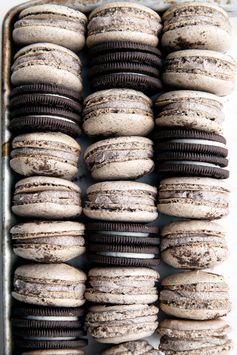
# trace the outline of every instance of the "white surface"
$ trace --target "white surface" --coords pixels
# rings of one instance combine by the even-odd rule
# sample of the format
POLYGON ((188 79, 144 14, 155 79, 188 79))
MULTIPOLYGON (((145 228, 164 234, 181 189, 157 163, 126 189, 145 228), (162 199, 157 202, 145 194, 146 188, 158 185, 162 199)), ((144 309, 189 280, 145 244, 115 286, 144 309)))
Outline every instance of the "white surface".
MULTIPOLYGON (((233 309, 231 313, 227 318, 232 327, 233 331, 232 335, 235 342, 235 350, 233 351, 233 355, 237 355, 237 237, 236 233, 237 215, 237 89, 234 93, 224 99, 225 105, 225 110, 226 118, 224 126, 225 126, 225 138, 226 136, 229 150, 229 155, 230 163, 229 168, 231 172, 231 176, 229 180, 229 184, 231 188, 231 206, 230 215, 226 219, 222 221, 228 231, 227 236, 230 252, 230 256, 227 262, 221 265, 213 271, 215 271, 226 276, 230 286, 232 295, 233 305, 233 309)), ((7 11, 12 7, 21 3, 21 1, 15 0, 4 0, 0 2, 0 16, 2 21, 7 11)), ((233 44, 232 49, 230 52, 237 61, 237 16, 233 21, 233 44)), ((92 350, 90 346, 87 353, 91 355, 98 354, 98 350, 92 350)), ((157 269, 164 275, 164 265, 157 269)), ((165 273, 171 273, 174 269, 169 268, 165 273)))

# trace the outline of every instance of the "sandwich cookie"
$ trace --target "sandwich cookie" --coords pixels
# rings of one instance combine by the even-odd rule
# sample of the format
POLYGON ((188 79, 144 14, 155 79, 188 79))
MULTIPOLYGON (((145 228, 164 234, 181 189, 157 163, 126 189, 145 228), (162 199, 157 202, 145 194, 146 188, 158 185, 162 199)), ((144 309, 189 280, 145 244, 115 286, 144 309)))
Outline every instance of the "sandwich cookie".
POLYGON ((21 46, 41 42, 52 43, 61 45, 74 51, 78 51, 84 47, 85 41, 85 34, 87 21, 87 17, 79 11, 68 7, 54 4, 46 4, 44 5, 40 5, 28 7, 19 13, 19 20, 14 23, 13 38, 16 44, 21 46))
POLYGON ((58 177, 66 179, 69 179, 78 173, 78 163, 80 152, 80 145, 71 137, 61 133, 31 133, 19 135, 13 139, 12 146, 10 165, 13 170, 19 174, 26 176, 42 175, 58 177))
POLYGON ((139 44, 135 42, 122 42, 114 41, 100 44, 90 49, 91 67, 89 71, 89 75, 91 79, 91 85, 93 90, 95 91, 113 88, 126 88, 138 90, 148 94, 156 93, 160 90, 162 85, 160 79, 160 68, 162 64, 161 53, 158 49, 148 45, 139 44))
POLYGON ((163 48, 168 51, 173 51, 183 49, 206 49, 221 52, 225 52, 231 47, 231 23, 228 14, 220 7, 213 4, 190 2, 184 4, 180 4, 173 6, 164 13, 162 17, 162 20, 164 24, 163 30, 162 43, 163 48))
POLYGON ((43 221, 31 222, 18 224, 11 228, 10 232, 13 240, 13 250, 15 254, 23 258, 44 263, 55 263, 64 262, 83 254, 86 250, 85 246, 84 233, 85 228, 82 223, 67 221, 63 222, 57 221, 51 221, 49 222, 43 221))
POLYGON ((144 183, 127 181, 116 181, 112 182, 103 182, 92 185, 87 189, 87 199, 83 210, 85 215, 90 218, 111 221, 134 222, 151 222, 155 220, 158 215, 155 204, 157 189, 154 187, 144 183))
POLYGON ((84 313, 81 308, 71 308, 53 307, 55 308, 32 306, 18 306, 14 308, 13 314, 14 313, 12 321, 13 329, 13 333, 15 337, 15 345, 22 350, 51 350, 51 353, 54 349, 59 350, 63 350, 64 348, 67 352, 70 348, 74 348, 78 349, 83 348, 87 345, 87 341, 81 337, 85 335, 83 328, 83 319, 82 317, 84 313))
POLYGON ((123 343, 119 345, 117 345, 103 351, 102 351, 101 355, 124 355, 122 354, 131 355, 161 355, 161 353, 145 340, 139 340, 135 341, 131 341, 123 343))
POLYGON ((202 320, 215 319, 226 315, 231 309, 231 304, 228 286, 223 276, 211 273, 200 271, 191 271, 189 272, 184 272, 171 275, 162 280, 161 285, 163 289, 160 294, 160 306, 161 310, 170 315, 176 317, 195 320, 202 320))
POLYGON ((225 232, 222 226, 213 222, 202 220, 187 220, 185 221, 176 221, 164 226, 161 230, 161 252, 162 260, 168 264, 176 268, 198 269, 205 268, 210 268, 224 261, 228 255, 228 248, 225 239, 225 232))
POLYGON ((112 223, 97 222, 99 223, 89 223, 86 228, 87 232, 87 238, 88 242, 87 249, 87 256, 89 260, 95 263, 111 266, 131 266, 154 267, 159 264, 159 248, 158 227, 144 224, 112 223))
POLYGON ((86 317, 85 323, 88 332, 97 342, 102 343, 118 344, 139 339, 150 336, 154 333, 158 325, 158 308, 154 305, 131 304, 129 305, 113 305, 109 306, 101 305, 90 307, 86 317))
POLYGON ((36 176, 23 179, 17 182, 15 186, 15 190, 13 200, 12 212, 18 216, 27 217, 53 219, 61 219, 74 218, 80 215, 82 210, 80 196, 80 190, 79 186, 72 182, 67 180, 58 178, 41 176, 36 176))
POLYGON ((159 130, 156 134, 156 158, 158 171, 162 174, 168 176, 203 176, 221 179, 225 179, 229 177, 229 170, 224 169, 228 164, 228 160, 226 159, 228 152, 226 148, 226 139, 222 136, 197 130, 183 128, 173 129, 159 130))
POLYGON ((136 179, 152 172, 154 168, 153 155, 153 143, 149 138, 131 136, 133 137, 122 137, 106 139, 95 143, 89 146, 85 152, 84 157, 87 166, 90 171, 93 178, 97 180, 113 180, 132 179, 136 179))
POLYGON ((29 264, 18 267, 15 271, 14 278, 14 291, 12 292, 12 296, 19 301, 32 304, 53 307, 78 307, 84 304, 85 300, 84 296, 86 277, 85 273, 80 270, 66 264, 29 264))
POLYGON ((149 268, 133 267, 103 267, 91 269, 88 274, 88 281, 90 286, 86 289, 85 296, 86 300, 94 303, 117 304, 149 304, 158 301, 158 291, 155 285, 159 279, 159 273, 149 268))
POLYGON ((14 134, 39 131, 53 131, 60 132, 77 137, 81 132, 80 127, 82 104, 81 106, 81 96, 79 92, 72 90, 66 89, 62 86, 38 83, 40 84, 19 85, 12 90, 10 98, 10 129, 14 134))
POLYGON ((87 41, 86 42, 88 47, 92 47, 99 43, 115 41, 127 41, 139 43, 156 47, 158 43, 158 36, 162 28, 160 16, 154 11, 147 7, 138 4, 125 2, 117 2, 115 3, 102 5, 91 12, 89 16, 88 31, 87 41))
POLYGON ((188 50, 177 51, 169 54, 166 58, 164 67, 163 78, 164 84, 180 89, 185 89, 205 91, 221 96, 227 95, 231 93, 234 87, 235 82, 236 62, 231 56, 214 51, 204 50, 186 49, 188 50))
POLYGON ((48 349, 46 350, 35 350, 23 352, 22 355, 85 355, 85 353, 83 350, 71 349, 51 349, 53 350, 48 349))
POLYGON ((50 43, 36 43, 23 48, 17 52, 14 58, 14 63, 12 67, 12 71, 11 82, 13 86, 18 86, 24 84, 31 84, 40 83, 58 85, 66 89, 81 92, 82 90, 81 67, 81 62, 79 58, 75 53, 68 49, 58 45, 50 43))
POLYGON ((173 216, 196 219, 208 219, 206 220, 218 219, 228 214, 229 210, 229 190, 224 181, 205 177, 174 177, 165 179, 160 182, 159 190, 158 209, 162 213, 173 216))
POLYGON ((83 112, 83 128, 86 134, 90 136, 144 136, 151 132, 154 126, 154 122, 152 106, 152 100, 141 92, 130 89, 112 89, 99 91, 92 94, 85 98, 83 112))
POLYGON ((217 318, 219 319, 204 321, 182 320, 166 319, 160 322, 158 332, 161 336, 160 345, 159 349, 166 354, 175 355, 181 354, 184 355, 195 355, 218 354, 225 355, 229 354, 233 347, 232 342, 228 337, 228 333, 230 332, 230 327, 223 319, 217 318))
POLYGON ((176 91, 170 91, 159 96, 155 103, 158 108, 159 112, 155 121, 157 127, 177 128, 183 128, 194 129, 217 134, 223 134, 223 129, 222 127, 224 119, 224 115, 222 111, 223 107, 223 104, 220 97, 209 93, 199 91, 187 90, 180 90, 176 91))

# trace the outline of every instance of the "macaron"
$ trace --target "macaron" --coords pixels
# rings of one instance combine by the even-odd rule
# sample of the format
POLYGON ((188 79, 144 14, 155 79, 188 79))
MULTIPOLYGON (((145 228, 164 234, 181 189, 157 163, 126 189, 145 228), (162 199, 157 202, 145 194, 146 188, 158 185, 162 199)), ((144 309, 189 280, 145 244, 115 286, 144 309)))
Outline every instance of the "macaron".
POLYGON ((84 101, 83 116, 83 128, 86 134, 90 136, 137 136, 144 136, 150 133, 154 126, 154 123, 151 99, 141 92, 130 89, 116 89, 101 90, 86 97, 84 101))
POLYGON ((144 183, 127 181, 114 181, 110 182, 103 182, 92 185, 87 189, 87 197, 83 211, 86 216, 90 218, 110 221, 135 222, 152 222, 157 218, 158 214, 155 204, 157 189, 154 187, 144 183))
POLYGON ((124 223, 117 223, 100 222, 96 223, 89 223, 86 227, 88 244, 87 245, 87 258, 94 263, 110 266, 131 266, 154 267, 159 264, 159 248, 158 227, 146 224, 124 223))
POLYGON ((231 23, 228 14, 220 7, 213 4, 191 2, 183 4, 178 4, 173 6, 164 13, 162 17, 162 20, 164 24, 162 38, 161 42, 164 49, 168 51, 173 51, 183 49, 203 49, 212 50, 220 52, 225 52, 231 47, 231 23))
POLYGON ((154 305, 133 304, 129 305, 111 305, 107 306, 103 305, 94 306, 90 307, 85 320, 86 327, 88 332, 97 342, 102 343, 118 344, 139 339, 150 336, 154 333, 158 325, 158 308, 154 305))
POLYGON ((68 49, 58 45, 50 43, 37 43, 25 47, 19 50, 15 55, 12 70, 11 82, 13 86, 16 86, 24 84, 31 84, 40 83, 58 85, 66 89, 80 92, 82 91, 81 66, 81 62, 79 58, 75 53, 68 49))
POLYGON ((145 340, 138 340, 136 341, 131 341, 120 344, 107 349, 103 351, 102 351, 101 355, 112 355, 131 354, 142 355, 146 354, 151 355, 160 355, 161 353, 145 340))
POLYGON ((154 11, 147 7, 138 4, 125 2, 118 2, 110 4, 105 4, 93 10, 89 16, 87 41, 86 42, 88 47, 92 47, 99 43, 115 41, 131 41, 143 44, 147 44, 156 47, 158 43, 158 36, 162 28, 160 16, 154 11))
POLYGON ((229 210, 229 190, 224 181, 205 177, 174 177, 161 180, 159 188, 158 211, 168 215, 187 218, 198 219, 208 219, 206 220, 218 219, 228 214, 229 210))
POLYGON ((176 91, 170 91, 159 96, 155 103, 159 111, 155 121, 156 125, 160 130, 160 127, 175 128, 185 128, 194 129, 217 134, 222 134, 223 132, 224 113, 222 112, 223 106, 221 98, 215 95, 208 93, 199 91, 187 90, 180 90, 176 91))
POLYGON ((161 229, 161 252, 162 260, 168 264, 176 268, 199 269, 213 267, 222 262, 228 257, 228 248, 225 239, 225 229, 220 225, 211 221, 199 220, 186 220, 184 221, 176 221, 168 224, 161 229))
POLYGON ((171 275, 161 281, 162 290, 160 293, 160 306, 161 310, 170 315, 176 317, 194 320, 202 320, 215 319, 224 316, 230 312, 231 308, 231 303, 229 293, 229 288, 223 276, 217 274, 201 271, 192 271, 188 272, 184 272, 171 275))
POLYGON ((12 227, 10 231, 13 242, 13 250, 15 254, 23 258, 44 263, 58 263, 67 261, 83 254, 86 250, 85 245, 84 233, 85 227, 82 223, 67 221, 48 221, 50 222, 42 221, 37 222, 30 222, 18 224, 12 227))
POLYGON ((22 46, 35 43, 44 42, 57 44, 74 51, 78 51, 84 47, 85 41, 85 34, 87 21, 87 17, 79 11, 65 6, 53 4, 46 4, 42 5, 30 6, 20 12, 18 21, 14 23, 13 38, 16 44, 22 46))
POLYGON ((148 95, 156 94, 161 89, 162 85, 160 78, 160 69, 162 65, 161 52, 152 46, 140 44, 128 41, 126 42, 116 42, 108 42, 97 45, 90 49, 91 66, 89 70, 89 76, 92 89, 95 91, 113 88, 127 88, 141 91, 148 95))
POLYGON ((149 268, 133 267, 98 267, 90 270, 88 274, 88 280, 89 286, 86 290, 85 295, 86 300, 94 303, 111 304, 149 304, 158 301, 158 291, 155 285, 159 278, 158 272, 149 268))
POLYGON ((112 138, 96 142, 88 147, 85 152, 84 157, 87 166, 91 173, 92 177, 96 180, 111 180, 136 179, 152 172, 154 168, 153 155, 153 143, 149 138, 131 136, 129 137, 120 137, 112 138))
POLYGON ((66 179, 70 179, 78 173, 78 163, 80 152, 80 145, 74 139, 67 135, 57 132, 49 132, 41 133, 31 133, 19 135, 13 139, 10 164, 11 168, 20 175, 27 176, 41 175, 58 177, 66 179))
POLYGON ((163 79, 164 84, 180 89, 185 89, 205 91, 221 96, 227 95, 231 93, 234 87, 235 82, 236 64, 235 60, 231 56, 214 51, 205 50, 187 49, 170 53, 166 58, 164 66, 163 79))
POLYGON ((188 176, 211 177, 219 179, 225 179, 229 177, 229 172, 226 168, 228 164, 227 156, 229 151, 226 148, 226 141, 223 136, 198 130, 183 128, 162 129, 157 131, 156 136, 156 145, 155 143, 156 152, 157 168, 160 173, 165 176, 188 176))
POLYGON ((178 320, 170 319, 166 319, 160 322, 158 332, 161 336, 161 339, 159 349, 166 354, 174 355, 178 354, 187 355, 193 355, 218 354, 225 355, 230 354, 233 347, 232 342, 228 337, 228 333, 230 332, 230 326, 222 319, 219 318, 214 320, 200 321, 177 319, 178 320))
POLYGON ((27 217, 53 219, 61 219, 74 218, 80 215, 82 210, 80 196, 80 190, 79 186, 72 182, 64 179, 51 177, 40 176, 36 176, 23 179, 17 182, 15 186, 15 190, 13 198, 12 212, 18 216, 27 217))
POLYGON ((83 311, 81 308, 47 307, 21 305, 14 307, 12 320, 13 334, 15 340, 15 344, 18 349, 25 350, 51 350, 51 352, 55 349, 69 351, 70 348, 83 349, 87 344, 87 340, 82 338, 85 334, 83 327, 83 311))
POLYGON ((15 271, 14 276, 14 291, 12 292, 12 296, 19 301, 36 305, 59 307, 79 307, 85 303, 84 293, 85 289, 86 276, 84 272, 71 266, 64 264, 29 264, 18 267, 15 271))
POLYGON ((81 133, 80 126, 82 105, 81 102, 81 96, 79 92, 67 89, 61 86, 55 85, 36 83, 25 85, 20 85, 12 89, 10 97, 10 123, 9 128, 14 134, 43 131, 43 132, 52 131, 61 132, 75 137, 81 133))

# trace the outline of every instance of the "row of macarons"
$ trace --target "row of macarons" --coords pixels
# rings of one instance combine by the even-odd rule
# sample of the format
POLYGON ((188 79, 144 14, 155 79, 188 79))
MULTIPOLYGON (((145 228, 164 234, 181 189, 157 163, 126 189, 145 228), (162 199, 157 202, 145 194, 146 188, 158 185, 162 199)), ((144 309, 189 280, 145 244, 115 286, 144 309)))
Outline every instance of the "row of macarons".
POLYGON ((167 319, 158 324, 157 317, 159 310, 155 303, 158 299, 158 290, 156 285, 159 280, 159 275, 156 271, 149 268, 135 267, 99 267, 91 269, 88 274, 88 287, 85 286, 86 276, 82 271, 65 264, 31 264, 18 267, 15 271, 13 297, 22 303, 15 308, 13 322, 18 348, 25 350, 37 347, 42 350, 46 346, 50 349, 57 348, 57 341, 60 336, 61 349, 81 349, 86 345, 86 341, 81 338, 83 331, 82 320, 83 312, 80 307, 87 301, 94 303, 89 309, 85 319, 85 326, 88 332, 100 343, 118 344, 143 338, 151 335, 158 330, 161 335, 160 349, 166 354, 182 351, 188 354, 190 350, 201 351, 214 351, 221 354, 228 354, 232 348, 232 341, 227 337, 230 327, 220 318, 230 311, 231 305, 227 284, 223 276, 203 271, 189 271, 176 274, 164 278, 161 282, 160 300, 159 305, 164 312, 175 319, 167 319))

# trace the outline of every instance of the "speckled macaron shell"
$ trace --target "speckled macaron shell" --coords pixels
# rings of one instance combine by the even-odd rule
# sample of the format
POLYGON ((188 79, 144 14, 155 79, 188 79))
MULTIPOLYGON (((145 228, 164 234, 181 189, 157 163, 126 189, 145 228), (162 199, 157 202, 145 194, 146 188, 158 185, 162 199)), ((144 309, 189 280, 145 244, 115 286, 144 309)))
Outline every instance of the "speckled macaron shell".
POLYGON ((64 264, 29 264, 18 267, 15 271, 14 278, 14 290, 11 295, 16 299, 21 302, 44 306, 67 307, 77 307, 82 305, 85 301, 84 296, 86 277, 85 273, 74 267, 64 264))
POLYGON ((102 351, 101 355, 120 355, 124 354, 137 355, 146 355, 144 354, 151 355, 159 355, 160 353, 159 351, 154 349, 154 347, 145 340, 138 340, 136 341, 126 342, 119 345, 117 345, 103 351, 102 351))
POLYGON ((154 123, 151 99, 142 93, 131 89, 110 89, 96 92, 86 97, 84 101, 83 118, 83 128, 86 134, 90 136, 130 136, 134 135, 139 136, 147 135, 154 127, 154 123))
POLYGON ((220 52, 225 52, 230 48, 231 42, 231 23, 228 14, 220 7, 213 4, 190 2, 185 4, 178 4, 170 8, 163 14, 162 19, 164 23, 162 41, 162 45, 166 50, 171 51, 182 49, 203 49, 212 50, 220 52))
POLYGON ((206 220, 218 219, 228 214, 229 210, 229 189, 226 182, 212 178, 200 177, 180 177, 178 178, 174 177, 161 180, 159 188, 158 207, 158 211, 168 215, 187 218, 198 219, 208 219, 206 220))
POLYGON ((187 90, 179 90, 177 91, 170 91, 159 96, 155 103, 159 110, 159 112, 155 122, 158 127, 187 127, 190 129, 195 129, 217 134, 223 134, 223 129, 222 125, 224 120, 224 114, 222 111, 223 106, 222 99, 215 95, 208 93, 199 91, 187 90))
POLYGON ((64 262, 82 254, 85 252, 85 245, 84 235, 85 227, 83 223, 68 221, 40 221, 38 222, 31 222, 18 224, 12 227, 10 231, 13 242, 13 250, 15 254, 23 258, 45 263, 53 263, 64 262))
POLYGON ((152 222, 157 218, 158 214, 155 204, 157 189, 150 185, 138 182, 126 181, 113 181, 109 182, 101 182, 90 186, 87 190, 87 197, 83 211, 86 216, 90 218, 110 221, 131 222, 152 222))
POLYGON ((181 89, 185 89, 205 91, 221 96, 227 95, 231 93, 234 87, 235 82, 236 64, 235 60, 231 56, 214 51, 204 50, 188 49, 171 53, 166 57, 163 76, 163 80, 166 85, 181 89))
POLYGON ((10 165, 13 170, 19 174, 26 176, 42 175, 51 176, 69 179, 78 173, 78 163, 80 151, 80 145, 71 137, 58 132, 56 133, 51 132, 43 133, 35 133, 23 134, 13 138, 10 165))
POLYGON ((88 279, 90 287, 86 288, 85 297, 90 302, 106 304, 149 304, 157 301, 158 297, 158 292, 154 284, 158 282, 159 276, 158 272, 150 268, 132 267, 102 267, 91 269, 88 274, 88 279))
POLYGON ((117 2, 115 3, 102 5, 91 12, 89 16, 87 46, 91 47, 99 43, 110 41, 131 41, 139 43, 146 44, 156 47, 158 43, 158 36, 162 27, 160 23, 161 19, 159 15, 156 12, 149 8, 138 4, 125 2, 117 2))
POLYGON ((161 231, 161 254, 163 261, 176 268, 198 269, 214 267, 216 265, 224 261, 228 255, 228 251, 227 244, 225 240, 225 229, 220 225, 213 222, 202 220, 187 220, 185 221, 175 221, 163 227, 161 231))
POLYGON ((16 44, 21 45, 25 45, 42 42, 52 43, 61 45, 74 51, 78 51, 83 48, 85 41, 85 33, 87 21, 87 17, 81 12, 65 6, 53 4, 47 4, 45 5, 38 5, 29 7, 20 12, 19 19, 14 25, 13 38, 16 44))
POLYGON ((166 313, 172 316, 186 319, 201 320, 215 319, 224 316, 230 312, 231 308, 231 303, 229 293, 229 288, 223 276, 220 275, 202 271, 192 271, 188 272, 177 273, 169 276, 162 280, 161 284, 163 289, 160 294, 160 308, 166 313))
POLYGON ((11 82, 13 86, 25 84, 41 83, 58 85, 62 87, 80 92, 82 91, 81 66, 81 62, 79 58, 75 53, 68 49, 58 45, 50 43, 37 43, 25 47, 19 50, 14 57, 14 62, 12 68, 11 82))
POLYGON ((154 168, 154 163, 152 159, 153 155, 153 143, 150 139, 142 137, 121 137, 117 138, 113 138, 100 141, 89 146, 84 154, 84 158, 93 178, 97 180, 111 180, 136 179, 150 173, 154 168))
POLYGON ((80 196, 80 190, 79 186, 72 182, 64 179, 51 177, 40 176, 36 176, 23 179, 17 182, 15 186, 15 190, 13 198, 12 212, 19 216, 24 217, 55 219, 61 219, 74 218, 80 215, 82 210, 80 196))

